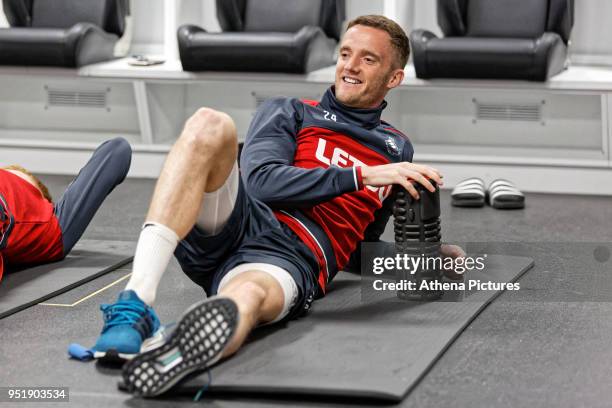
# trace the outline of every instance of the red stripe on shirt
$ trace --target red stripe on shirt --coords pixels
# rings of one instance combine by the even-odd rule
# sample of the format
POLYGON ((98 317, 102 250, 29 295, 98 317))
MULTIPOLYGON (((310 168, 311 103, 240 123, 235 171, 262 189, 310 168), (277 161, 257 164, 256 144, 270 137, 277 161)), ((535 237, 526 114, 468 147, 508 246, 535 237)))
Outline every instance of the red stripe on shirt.
POLYGON ((313 253, 317 259, 319 266, 318 283, 324 294, 325 294, 328 277, 328 269, 324 254, 323 254, 322 250, 310 232, 296 219, 279 211, 273 211, 278 220, 286 224, 304 243, 313 253))

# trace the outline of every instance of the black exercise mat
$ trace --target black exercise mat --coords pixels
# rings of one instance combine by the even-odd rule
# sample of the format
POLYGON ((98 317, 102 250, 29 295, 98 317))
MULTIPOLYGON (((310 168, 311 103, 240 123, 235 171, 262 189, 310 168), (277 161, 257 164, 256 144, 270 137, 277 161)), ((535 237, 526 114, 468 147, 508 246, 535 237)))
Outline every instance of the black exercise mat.
POLYGON ((68 291, 131 262, 136 244, 131 242, 112 241, 82 240, 75 245, 71 253, 62 261, 36 266, 22 270, 6 272, 0 282, 0 319, 68 291))
MULTIPOLYGON (((265 327, 257 330, 249 342, 237 355, 214 368, 209 392, 229 393, 270 394, 377 399, 387 401, 401 401, 471 321, 501 292, 489 291, 470 292, 462 302, 399 302, 392 293, 388 299, 362 300, 361 281, 359 276, 342 273, 336 279, 329 294, 323 299, 316 302, 308 316, 279 327, 265 327)), ((512 282, 533 266, 532 258, 495 255, 488 255, 485 275, 473 271, 469 278, 500 282, 512 282)), ((201 375, 174 391, 192 395, 208 383, 208 375, 201 375)))

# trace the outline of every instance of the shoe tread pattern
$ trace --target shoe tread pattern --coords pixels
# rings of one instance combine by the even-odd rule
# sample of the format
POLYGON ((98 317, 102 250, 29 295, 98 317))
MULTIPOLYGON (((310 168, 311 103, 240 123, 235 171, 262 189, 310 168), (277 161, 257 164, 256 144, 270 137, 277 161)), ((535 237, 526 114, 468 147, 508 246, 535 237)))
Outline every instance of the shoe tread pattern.
POLYGON ((157 348, 138 355, 124 366, 123 373, 124 382, 130 392, 143 397, 149 397, 161 394, 168 390, 178 382, 190 374, 204 370, 219 360, 225 347, 233 336, 238 323, 238 311, 234 302, 225 298, 211 298, 198 303, 187 310, 166 343, 157 348), (180 362, 170 368, 161 361, 168 353, 172 355, 180 351, 180 362))

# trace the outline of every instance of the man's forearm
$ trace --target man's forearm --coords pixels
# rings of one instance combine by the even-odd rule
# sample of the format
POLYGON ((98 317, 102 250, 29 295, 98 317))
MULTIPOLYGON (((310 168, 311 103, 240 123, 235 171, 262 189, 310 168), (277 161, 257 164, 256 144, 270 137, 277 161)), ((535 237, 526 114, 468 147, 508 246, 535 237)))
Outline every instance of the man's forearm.
POLYGON ((361 187, 359 173, 356 168, 342 168, 334 166, 327 168, 304 169, 289 165, 275 164, 270 164, 251 169, 247 167, 243 173, 245 183, 250 193, 263 202, 273 207, 295 207, 312 206, 332 199, 343 194, 359 190, 361 187))

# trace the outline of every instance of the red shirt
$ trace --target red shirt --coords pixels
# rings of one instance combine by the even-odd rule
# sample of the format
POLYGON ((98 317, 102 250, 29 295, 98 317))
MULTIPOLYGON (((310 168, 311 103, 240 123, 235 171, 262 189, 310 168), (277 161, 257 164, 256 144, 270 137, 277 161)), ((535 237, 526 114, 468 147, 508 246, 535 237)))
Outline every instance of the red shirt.
POLYGON ((62 232, 57 218, 54 213, 54 206, 42 196, 39 190, 28 182, 8 171, 0 169, 0 193, 4 197, 10 212, 14 218, 15 224, 10 234, 6 248, 0 251, 0 280, 3 274, 4 264, 24 264, 48 262, 61 259, 63 255, 62 232))

